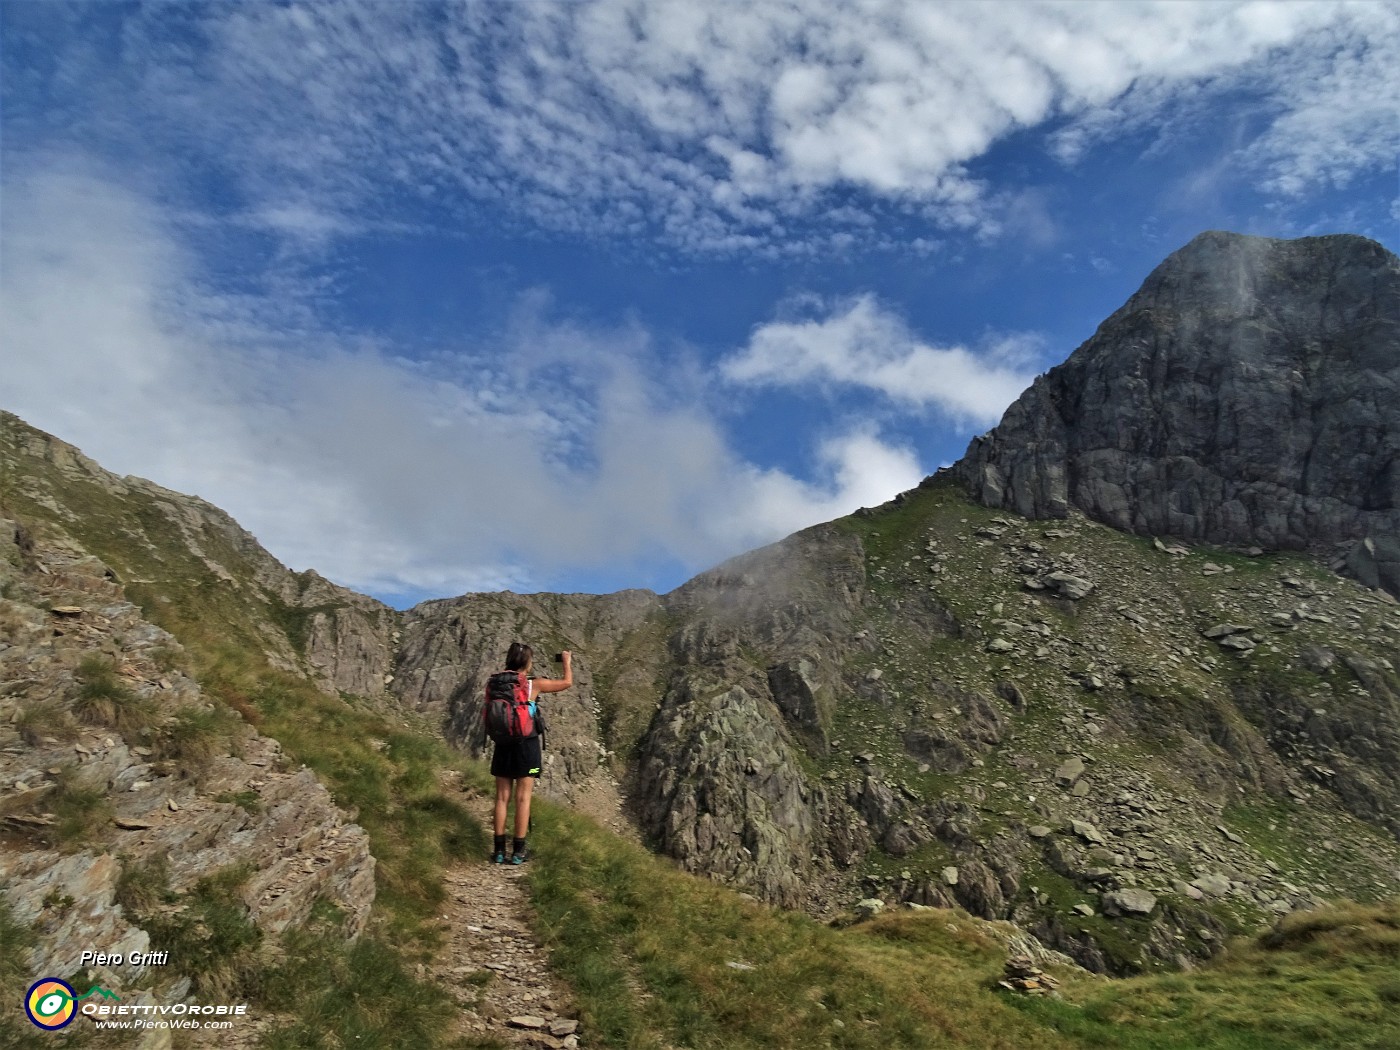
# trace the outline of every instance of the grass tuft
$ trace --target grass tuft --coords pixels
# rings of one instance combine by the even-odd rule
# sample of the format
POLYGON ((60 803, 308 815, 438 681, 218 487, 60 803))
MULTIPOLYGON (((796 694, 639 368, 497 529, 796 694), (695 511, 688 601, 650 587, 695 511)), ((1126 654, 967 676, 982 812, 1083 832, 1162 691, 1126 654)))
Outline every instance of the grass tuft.
POLYGON ((71 713, 59 703, 52 701, 30 703, 22 707, 14 724, 22 740, 32 747, 37 747, 51 739, 66 743, 75 739, 79 736, 79 727, 71 713))
POLYGON ((78 686, 72 700, 72 709, 78 719, 86 724, 105 726, 126 735, 150 728, 156 718, 154 705, 138 696, 121 681, 111 661, 95 656, 83 658, 76 672, 78 686))
POLYGON ((255 815, 262 812, 262 799, 256 791, 250 789, 238 792, 224 792, 215 797, 215 801, 238 806, 248 813, 255 815))
POLYGON ((215 758, 230 753, 233 724, 232 713, 222 707, 185 707, 178 710, 170 721, 163 726, 152 742, 152 751, 157 758, 176 762, 185 773, 195 774, 202 770, 215 758))
POLYGON ((258 951, 263 936, 248 917, 248 909, 238 892, 253 871, 246 865, 235 865, 199 881, 178 903, 176 910, 156 910, 140 915, 140 925, 149 932, 152 940, 181 961, 181 970, 192 978, 195 993, 212 1001, 230 1001, 255 997, 263 986, 263 967, 258 951))
POLYGON ((55 823, 40 834, 47 845, 66 850, 77 850, 99 837, 111 820, 111 807, 105 791, 87 782, 73 765, 62 766, 56 777, 53 789, 43 800, 43 805, 54 815, 55 823))
POLYGON ((121 871, 115 888, 115 899, 129 918, 149 914, 169 897, 169 865, 164 855, 157 855, 140 864, 124 854, 120 857, 121 871))
MULTIPOLYGON (((38 940, 32 929, 16 921, 4 896, 0 894, 0 985, 15 1003, 35 978, 28 965, 29 952, 38 940)), ((28 1022, 18 1005, 8 1006, 0 1012, 0 1046, 17 1050, 42 1050, 53 1045, 54 1035, 40 1032, 28 1022)))

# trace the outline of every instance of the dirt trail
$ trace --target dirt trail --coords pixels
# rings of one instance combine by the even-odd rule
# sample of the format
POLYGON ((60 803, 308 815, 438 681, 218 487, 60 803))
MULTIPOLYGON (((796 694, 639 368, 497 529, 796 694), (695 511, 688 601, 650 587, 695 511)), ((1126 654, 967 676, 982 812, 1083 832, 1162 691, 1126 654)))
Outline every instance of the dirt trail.
MULTIPOLYGON (((462 1007, 455 1024, 455 1034, 478 1040, 493 1039, 508 1045, 569 1049, 580 1045, 571 992, 549 972, 546 953, 537 942, 529 921, 531 907, 524 883, 526 866, 489 864, 485 858, 465 858, 448 869, 444 878, 448 894, 441 920, 446 941, 429 971, 429 977, 456 999, 462 1007)), ((463 802, 489 830, 492 818, 490 798, 467 794, 463 802)))
MULTIPOLYGON (((572 995, 549 971, 546 953, 537 941, 530 924, 531 905, 523 882, 528 866, 489 864, 484 856, 458 859, 444 874, 446 896, 438 920, 445 942, 432 963, 418 968, 418 977, 443 989, 461 1008, 443 1017, 445 1044, 454 1044, 571 1050, 582 1045, 572 995)), ((262 1036, 275 1024, 291 1022, 295 1018, 261 1012, 236 1024, 234 1032, 189 1032, 184 1045, 222 1050, 255 1050, 262 1036)), ((460 798, 488 831, 492 822, 491 799, 468 792, 460 798)), ((171 1050, 170 1032, 152 1032, 137 1044, 139 1050, 171 1050)), ((455 778, 444 787, 457 790, 455 778)))

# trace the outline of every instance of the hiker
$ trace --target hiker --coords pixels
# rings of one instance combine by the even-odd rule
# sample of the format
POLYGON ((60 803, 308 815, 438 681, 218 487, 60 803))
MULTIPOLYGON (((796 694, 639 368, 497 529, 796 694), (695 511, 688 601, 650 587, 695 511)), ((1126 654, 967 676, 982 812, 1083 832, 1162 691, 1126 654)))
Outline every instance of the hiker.
MULTIPOLYGON (((508 737, 493 733, 496 742, 491 767, 496 784, 492 863, 508 863, 505 851, 507 808, 513 794, 515 805, 514 835, 510 863, 522 864, 530 857, 527 839, 530 823, 530 808, 533 783, 541 775, 543 723, 539 720, 535 697, 539 694, 557 692, 573 686, 571 652, 566 650, 559 655, 563 668, 563 678, 557 680, 533 678, 533 649, 528 645, 515 641, 509 648, 505 662, 506 672, 517 672, 513 688, 522 690, 520 697, 528 707, 528 714, 521 712, 527 722, 522 733, 518 727, 508 737)), ((488 682, 488 724, 492 685, 488 682)))

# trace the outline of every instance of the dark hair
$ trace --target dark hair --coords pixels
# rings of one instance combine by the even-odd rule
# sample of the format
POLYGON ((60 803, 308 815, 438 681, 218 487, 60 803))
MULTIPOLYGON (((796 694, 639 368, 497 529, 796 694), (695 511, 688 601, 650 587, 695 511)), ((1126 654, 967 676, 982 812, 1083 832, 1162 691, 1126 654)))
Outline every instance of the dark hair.
POLYGON ((505 664, 507 670, 515 671, 524 670, 532 662, 533 651, 531 646, 518 642, 512 642, 507 654, 505 664))

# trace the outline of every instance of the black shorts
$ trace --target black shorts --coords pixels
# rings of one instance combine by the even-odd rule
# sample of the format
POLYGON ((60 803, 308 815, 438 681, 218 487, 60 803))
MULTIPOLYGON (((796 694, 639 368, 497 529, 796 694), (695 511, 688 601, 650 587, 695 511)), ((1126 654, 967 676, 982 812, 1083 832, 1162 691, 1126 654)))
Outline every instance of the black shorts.
POLYGON ((536 736, 521 740, 502 743, 496 743, 490 770, 493 776, 514 779, 529 777, 539 778, 541 774, 542 760, 541 738, 536 736))

